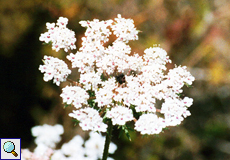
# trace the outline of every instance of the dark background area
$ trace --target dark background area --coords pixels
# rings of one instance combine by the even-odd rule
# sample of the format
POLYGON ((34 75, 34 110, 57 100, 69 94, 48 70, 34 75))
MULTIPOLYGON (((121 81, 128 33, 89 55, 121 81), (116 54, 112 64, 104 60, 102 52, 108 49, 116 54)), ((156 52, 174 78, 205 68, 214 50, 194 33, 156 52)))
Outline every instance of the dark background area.
POLYGON ((48 124, 53 125, 58 123, 63 125, 65 130, 61 144, 71 139, 74 135, 79 134, 86 138, 87 133, 82 132, 80 128, 75 126, 68 114, 71 110, 70 108, 64 109, 60 97, 61 89, 65 83, 58 87, 50 82, 43 82, 43 76, 38 69, 44 55, 51 55, 59 58, 64 57, 66 53, 52 51, 50 46, 44 46, 39 40, 40 34, 46 31, 45 22, 56 22, 59 16, 67 17, 69 21, 68 28, 72 29, 76 34, 78 49, 82 43, 80 39, 86 30, 79 25, 79 20, 92 20, 96 18, 101 20, 114 19, 119 13, 124 17, 134 19, 136 27, 140 32, 138 41, 131 42, 132 51, 142 55, 145 49, 157 44, 167 51, 174 64, 187 66, 196 79, 192 88, 184 88, 184 95, 194 98, 194 103, 190 109, 192 115, 184 120, 181 125, 169 129, 159 135, 144 137, 135 132, 131 132, 131 143, 125 135, 118 139, 119 130, 114 130, 113 142, 119 147, 113 157, 116 159, 139 160, 225 160, 230 159, 230 63, 230 2, 226 0, 161 0, 157 1, 147 0, 53 0, 47 1, 37 0, 5 0, 0 2, 0 100, 1 104, 0 119, 0 138, 22 138, 22 148, 28 148, 32 151, 34 147, 33 139, 30 129, 36 125, 48 124))

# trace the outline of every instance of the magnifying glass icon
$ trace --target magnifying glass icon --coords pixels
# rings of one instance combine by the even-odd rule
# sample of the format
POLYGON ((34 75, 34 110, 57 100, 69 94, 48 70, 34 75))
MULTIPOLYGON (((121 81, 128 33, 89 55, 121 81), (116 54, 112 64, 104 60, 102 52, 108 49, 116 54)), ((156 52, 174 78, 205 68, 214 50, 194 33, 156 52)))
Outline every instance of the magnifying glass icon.
POLYGON ((8 153, 12 153, 16 158, 18 155, 14 150, 15 150, 15 146, 13 142, 9 141, 8 141, 4 143, 3 147, 4 151, 8 153))

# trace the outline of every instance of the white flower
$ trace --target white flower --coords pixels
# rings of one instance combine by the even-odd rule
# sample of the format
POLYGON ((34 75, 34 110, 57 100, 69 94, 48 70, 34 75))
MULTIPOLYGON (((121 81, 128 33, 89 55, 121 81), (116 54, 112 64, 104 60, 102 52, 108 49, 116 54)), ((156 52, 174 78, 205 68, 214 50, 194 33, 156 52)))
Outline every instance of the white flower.
POLYGON ((62 153, 67 156, 69 157, 73 157, 77 159, 81 159, 83 158, 85 153, 85 149, 83 147, 84 141, 81 136, 77 135, 75 137, 71 139, 68 143, 64 143, 61 148, 62 153))
POLYGON ((114 96, 114 100, 117 101, 121 102, 124 101, 124 104, 128 106, 132 105, 131 104, 135 105, 138 103, 135 103, 141 99, 138 99, 139 94, 138 85, 139 87, 139 82, 136 80, 138 80, 135 76, 134 78, 131 74, 131 76, 125 76, 125 79, 127 83, 127 87, 122 88, 120 87, 115 90, 118 93, 114 96))
POLYGON ((63 98, 63 102, 69 104, 73 104, 76 109, 81 108, 83 104, 87 105, 88 103, 87 101, 89 97, 88 93, 83 89, 81 87, 77 86, 66 86, 66 87, 62 89, 62 92, 60 96, 63 98))
POLYGON ((93 70, 92 72, 88 72, 80 75, 80 80, 78 81, 84 85, 83 88, 86 90, 97 90, 99 82, 100 84, 101 82, 101 81, 99 73, 95 73, 93 70))
POLYGON ((166 126, 163 119, 161 118, 157 118, 159 117, 155 114, 151 113, 152 114, 149 113, 141 115, 139 119, 137 120, 135 124, 135 128, 134 129, 140 132, 142 133, 140 134, 149 134, 147 135, 155 134, 159 134, 162 130, 166 126))
POLYGON ((108 105, 112 103, 112 99, 113 95, 114 95, 112 91, 107 89, 102 88, 100 89, 98 90, 100 91, 96 91, 96 98, 95 102, 99 103, 98 104, 98 107, 100 107, 108 105))
POLYGON ((132 70, 138 71, 139 69, 140 71, 143 66, 143 61, 142 57, 137 54, 132 55, 134 56, 129 56, 128 61, 129 68, 132 70))
POLYGON ((53 150, 44 144, 43 143, 39 143, 41 144, 38 144, 36 148, 35 147, 34 152, 33 156, 32 155, 31 159, 36 159, 49 160, 49 157, 53 154, 53 150), (37 158, 32 158, 32 157, 35 157, 37 158))
POLYGON ((188 97, 185 97, 183 100, 183 102, 186 107, 190 107, 193 103, 193 99, 188 97))
POLYGON ((39 65, 39 69, 43 74, 44 72, 44 78, 43 76, 44 81, 48 81, 52 79, 53 79, 54 84, 55 82, 59 87, 60 83, 61 82, 66 81, 67 76, 71 73, 71 70, 69 70, 67 64, 63 61, 57 58, 49 56, 44 56, 44 61, 43 59, 44 65, 39 65))
POLYGON ((171 63, 171 61, 167 55, 167 52, 163 49, 159 47, 152 47, 145 49, 143 57, 146 63, 151 64, 157 64, 155 63, 159 64, 164 65, 167 63, 171 63))
POLYGON ((128 54, 132 53, 131 52, 131 50, 130 46, 125 44, 124 42, 120 41, 115 41, 112 46, 108 46, 108 48, 104 50, 104 54, 105 53, 100 59, 99 58, 96 62, 97 67, 101 68, 104 71, 109 74, 113 73, 116 67, 117 67, 118 72, 124 72, 124 70, 129 68, 129 58, 128 54))
POLYGON ((126 43, 130 40, 137 40, 138 38, 137 33, 138 35, 138 32, 135 27, 134 25, 134 21, 132 19, 128 19, 122 18, 120 14, 119 13, 117 18, 115 18, 115 25, 112 25, 111 27, 114 33, 118 38, 117 40, 126 42, 126 43))
POLYGON ((191 73, 187 71, 187 67, 185 66, 182 67, 180 66, 169 70, 169 72, 167 76, 168 80, 167 78, 168 81, 172 81, 171 84, 175 89, 173 90, 179 89, 177 88, 182 88, 185 83, 188 83, 186 84, 191 85, 192 83, 195 79, 191 74, 191 73))
POLYGON ((109 40, 108 37, 111 33, 109 29, 107 27, 111 25, 112 21, 113 20, 101 21, 97 20, 99 19, 95 19, 92 21, 82 21, 78 22, 83 26, 81 27, 87 27, 87 29, 85 33, 85 35, 87 40, 85 41, 92 42, 104 42, 104 43, 108 41, 109 40))
POLYGON ((55 27, 55 23, 48 23, 46 24, 48 31, 48 32, 43 33, 39 38, 40 41, 44 41, 46 43, 52 42, 52 49, 58 51, 62 48, 63 48, 65 52, 68 52, 69 49, 76 49, 75 42, 76 42, 75 33, 67 28, 66 29, 67 22, 68 24, 68 19, 63 17, 60 17, 57 21, 56 25, 55 27))
POLYGON ((125 123, 134 119, 133 116, 132 110, 126 107, 120 106, 116 106, 112 108, 111 109, 111 110, 106 113, 106 117, 111 118, 112 120, 113 125, 125 125, 125 123))
MULTIPOLYGON (((180 124, 184 119, 186 117, 192 114, 187 110, 186 104, 183 100, 176 98, 167 98, 163 104, 162 103, 161 114, 162 112, 165 116, 165 121, 168 127, 169 126, 175 126, 180 124)), ((185 100, 186 101, 187 97, 185 100)))
MULTIPOLYGON (((105 141, 105 137, 101 136, 102 135, 94 132, 90 132, 90 137, 85 143, 85 152, 87 156, 88 157, 92 159, 96 159, 95 160, 99 158, 101 159, 103 154, 103 152, 105 141)), ((110 143, 109 148, 109 153, 112 154, 114 153, 117 148, 117 147, 114 143, 110 143)))
POLYGON ((107 81, 103 82, 101 82, 101 84, 103 88, 97 89, 99 90, 95 92, 96 96, 95 102, 99 103, 98 104, 98 107, 100 107, 111 104, 112 102, 112 98, 113 98, 115 94, 112 92, 117 85, 116 86, 116 81, 114 77, 113 78, 109 78, 107 81))
POLYGON ((90 130, 95 131, 106 132, 107 127, 108 126, 101 121, 103 120, 100 116, 97 110, 96 110, 92 108, 86 108, 78 110, 77 110, 72 113, 69 114, 69 116, 74 118, 81 122, 79 124, 84 131, 86 131, 90 130))
POLYGON ((65 28, 68 23, 68 19, 64 17, 59 17, 59 19, 57 21, 57 26, 61 27, 62 29, 62 27, 65 28))
POLYGON ((67 158, 63 153, 61 150, 56 150, 52 156, 51 156, 50 160, 67 160, 67 158))
POLYGON ((52 148, 56 146, 54 145, 59 142, 60 142, 61 138, 60 135, 63 134, 64 131, 62 125, 56 124, 58 125, 52 126, 45 124, 42 126, 36 126, 31 129, 32 134, 35 138, 36 136, 35 142, 37 145, 41 143, 47 146, 52 148))

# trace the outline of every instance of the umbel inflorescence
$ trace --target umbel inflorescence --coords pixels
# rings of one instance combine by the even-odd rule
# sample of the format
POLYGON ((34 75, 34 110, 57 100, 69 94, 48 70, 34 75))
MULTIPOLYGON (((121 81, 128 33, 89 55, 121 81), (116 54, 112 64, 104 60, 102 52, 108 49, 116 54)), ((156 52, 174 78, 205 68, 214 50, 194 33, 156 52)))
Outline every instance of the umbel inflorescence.
POLYGON ((113 20, 99 21, 97 18, 92 21, 80 21, 81 26, 86 28, 85 35, 82 39, 82 45, 74 55, 70 50, 77 48, 74 44, 76 40, 74 32, 65 27, 69 19, 60 17, 56 23, 46 23, 48 31, 41 35, 39 40, 52 44, 52 48, 57 51, 61 49, 69 53, 66 57, 72 64, 72 68, 77 68, 80 75, 79 80, 75 81, 67 79, 71 71, 63 60, 49 56, 45 56, 43 61, 45 65, 40 65, 39 69, 44 75, 44 80, 47 81, 51 80, 58 85, 62 82, 68 80, 70 84, 62 89, 61 95, 64 104, 75 106, 75 110, 68 115, 78 120, 81 127, 85 131, 90 130, 102 132, 106 132, 107 128, 107 121, 111 120, 113 125, 123 126, 132 120, 134 123, 134 129, 142 134, 158 134, 166 127, 179 125, 190 113, 188 109, 193 103, 193 99, 187 97, 181 98, 182 88, 185 85, 191 85, 195 78, 190 73, 185 66, 178 66, 166 72, 166 63, 172 63, 164 49, 157 47, 151 47, 144 50, 143 56, 139 56, 137 53, 131 54, 131 49, 127 42, 138 39, 138 31, 135 27, 132 19, 125 19, 119 15, 113 20), (113 35, 117 38, 109 45, 109 39, 113 35), (156 105, 157 100, 163 104, 160 107, 156 105))

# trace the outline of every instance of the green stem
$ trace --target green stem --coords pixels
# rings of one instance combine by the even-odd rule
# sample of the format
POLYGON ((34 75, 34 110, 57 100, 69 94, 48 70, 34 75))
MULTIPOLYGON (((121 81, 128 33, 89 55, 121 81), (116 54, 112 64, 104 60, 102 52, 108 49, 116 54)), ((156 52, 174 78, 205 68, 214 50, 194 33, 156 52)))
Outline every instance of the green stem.
POLYGON ((113 128, 111 120, 109 120, 108 125, 106 138, 105 142, 103 155, 102 160, 107 160, 108 155, 109 147, 111 140, 112 134, 112 130, 113 128))

